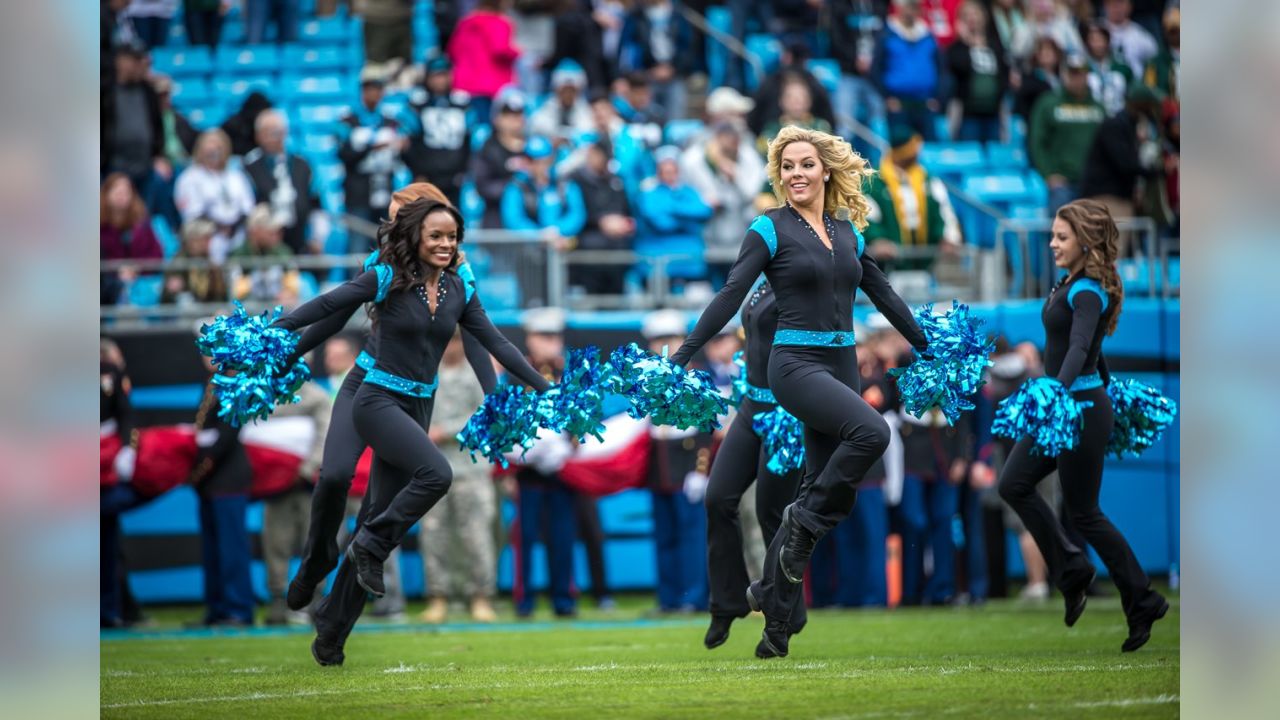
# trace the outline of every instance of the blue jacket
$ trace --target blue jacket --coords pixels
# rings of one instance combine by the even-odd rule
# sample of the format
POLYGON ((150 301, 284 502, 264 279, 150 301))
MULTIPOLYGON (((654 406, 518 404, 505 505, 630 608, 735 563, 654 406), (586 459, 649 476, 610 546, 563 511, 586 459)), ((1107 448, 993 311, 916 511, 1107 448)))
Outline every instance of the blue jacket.
POLYGON ((878 52, 877 64, 881 71, 881 88, 884 95, 907 99, 926 100, 937 96, 941 55, 935 38, 928 32, 914 39, 910 39, 902 34, 897 23, 890 22, 878 52))
POLYGON ((554 226, 563 237, 574 237, 582 231, 587 219, 585 205, 581 191, 577 184, 571 180, 553 181, 544 187, 537 187, 527 173, 518 173, 504 190, 501 201, 501 213, 503 225, 508 230, 540 230, 554 226))
POLYGON ((642 255, 684 254, 691 258, 672 262, 668 267, 673 277, 702 277, 705 273, 705 262, 702 255, 705 248, 702 234, 705 223, 712 217, 713 211, 690 185, 682 184, 672 187, 653 181, 653 186, 642 189, 638 204, 638 226, 636 249, 642 255))

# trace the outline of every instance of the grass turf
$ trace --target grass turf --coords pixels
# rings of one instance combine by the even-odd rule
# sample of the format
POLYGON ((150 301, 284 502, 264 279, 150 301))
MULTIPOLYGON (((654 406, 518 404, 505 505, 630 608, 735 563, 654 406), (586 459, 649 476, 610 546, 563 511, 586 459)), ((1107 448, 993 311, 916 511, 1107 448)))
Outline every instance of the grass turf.
POLYGON ((162 626, 143 632, 103 634, 101 649, 101 717, 188 718, 502 717, 517 720, 568 717, 918 718, 953 717, 1176 717, 1179 712, 1179 610, 1176 600, 1146 647, 1129 655, 1118 650, 1127 632, 1117 599, 1094 599, 1075 629, 1062 626, 1060 600, 1036 607, 997 601, 975 608, 813 611, 805 632, 793 639, 789 658, 760 661, 751 656, 763 623, 758 617, 736 621, 729 643, 711 652, 702 647, 705 618, 645 620, 635 599, 610 616, 584 613, 584 620, 442 626, 362 624, 348 641, 344 668, 321 668, 310 658, 310 629, 186 632, 166 627, 174 613, 161 613, 162 626))

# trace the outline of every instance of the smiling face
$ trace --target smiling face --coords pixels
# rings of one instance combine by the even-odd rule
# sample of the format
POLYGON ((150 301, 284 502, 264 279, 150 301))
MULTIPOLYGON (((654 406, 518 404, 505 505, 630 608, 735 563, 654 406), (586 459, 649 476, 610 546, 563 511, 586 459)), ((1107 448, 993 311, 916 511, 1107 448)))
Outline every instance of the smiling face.
POLYGON ((1072 226, 1060 217, 1053 221, 1050 247, 1056 267, 1074 272, 1084 265, 1084 250, 1072 226))
POLYGON ((821 197, 824 190, 824 182, 823 177, 825 170, 819 158, 817 149, 809 142, 794 142, 783 148, 780 164, 780 177, 788 200, 793 204, 799 206, 808 206, 821 197))
POLYGON ((449 212, 442 208, 428 214, 421 227, 421 241, 419 247, 419 259, 431 268, 442 270, 448 268, 456 255, 458 246, 458 224, 449 212))

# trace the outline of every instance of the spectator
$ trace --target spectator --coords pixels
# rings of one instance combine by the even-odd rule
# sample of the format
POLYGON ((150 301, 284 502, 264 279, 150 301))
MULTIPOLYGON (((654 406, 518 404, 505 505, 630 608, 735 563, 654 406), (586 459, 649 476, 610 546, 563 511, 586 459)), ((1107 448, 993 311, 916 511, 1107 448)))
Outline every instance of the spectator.
MULTIPOLYGON (((215 264, 209 267, 190 268, 166 272, 161 297, 161 304, 182 303, 222 303, 230 299, 223 270, 215 264)), ((197 218, 187 221, 183 226, 181 232, 182 247, 174 257, 175 260, 196 260, 211 261, 210 248, 218 228, 211 220, 197 218)))
POLYGON ((1079 187, 1085 159, 1098 128, 1105 118, 1105 111, 1090 94, 1088 86, 1088 62, 1083 56, 1074 55, 1067 58, 1060 91, 1041 95, 1033 108, 1029 124, 1028 139, 1031 163, 1044 178, 1049 190, 1049 213, 1052 218, 1061 206, 1079 197, 1079 187))
POLYGON ((749 147, 755 145, 756 137, 751 131, 747 121, 748 115, 755 107, 755 101, 741 94, 731 87, 725 86, 714 89, 708 96, 704 105, 705 128, 690 140, 690 144, 701 144, 710 140, 712 133, 711 129, 721 123, 733 124, 739 134, 741 142, 749 147))
POLYGON ((813 115, 813 101, 810 89, 801 76, 789 75, 784 78, 778 101, 780 112, 779 118, 765 126, 757 141, 757 146, 761 154, 767 154, 769 144, 784 126, 795 125, 800 127, 816 129, 828 133, 832 132, 832 127, 827 120, 813 115))
POLYGON ((1144 73, 1144 83, 1161 91, 1171 98, 1178 98, 1178 81, 1180 58, 1180 9, 1175 7, 1166 12, 1162 21, 1165 43, 1151 61, 1147 63, 1144 73))
POLYGON ((586 220, 586 212, 582 193, 577 183, 570 179, 556 178, 554 171, 554 151, 550 142, 542 136, 532 136, 525 147, 529 161, 528 171, 517 171, 503 193, 501 201, 502 226, 510 230, 539 232, 544 240, 562 251, 571 249, 586 220))
POLYGON ((114 61, 115 83, 104 91, 101 101, 102 173, 121 172, 127 175, 139 192, 145 194, 151 183, 152 176, 167 167, 163 144, 164 138, 159 99, 152 85, 147 81, 145 68, 146 52, 142 46, 134 44, 121 47, 117 50, 114 61))
POLYGON ((272 107, 272 103, 266 95, 255 90, 247 96, 238 111, 222 123, 221 128, 231 140, 231 154, 240 157, 246 156, 256 145, 256 120, 259 115, 272 107))
POLYGON ((178 176, 175 187, 175 202, 184 222, 197 218, 209 219, 217 225, 217 232, 210 247, 210 257, 219 264, 243 239, 242 223, 254 204, 252 188, 249 180, 240 169, 228 167, 232 144, 222 130, 209 130, 201 134, 197 140, 192 164, 178 176))
MULTIPOLYGON (((390 201, 393 188, 393 176, 402 153, 406 151, 409 141, 406 133, 412 130, 412 124, 403 121, 392 108, 384 105, 385 76, 377 68, 365 67, 360 76, 360 103, 343 111, 338 120, 338 136, 341 142, 338 155, 345 169, 344 192, 347 213, 377 224, 383 216, 390 201)), ((368 252, 368 240, 352 234, 350 253, 368 252)))
POLYGON ((613 102, 617 113, 627 125, 632 136, 639 140, 650 150, 655 149, 662 142, 663 128, 669 117, 665 109, 654 102, 652 88, 645 74, 636 72, 627 75, 621 84, 623 89, 621 94, 615 95, 613 102))
POLYGON ((104 467, 100 488, 100 626, 105 629, 125 627, 132 623, 126 612, 126 599, 132 599, 121 547, 120 515, 143 504, 149 500, 138 492, 131 481, 137 455, 135 443, 131 442, 135 428, 135 419, 130 399, 131 385, 121 350, 115 342, 104 337, 100 341, 100 429, 102 448, 105 453, 112 444, 117 448, 109 469, 104 467))
POLYGON ((732 321, 704 346, 703 351, 707 371, 711 376, 715 385, 723 391, 729 388, 740 371, 734 360, 735 355, 743 349, 741 326, 736 321, 732 321))
POLYGON ((292 264, 293 253, 282 241, 282 227, 268 204, 258 204, 248 216, 246 241, 230 253, 231 267, 231 282, 233 297, 238 300, 291 304, 298 299, 301 281, 298 271, 292 264), (277 264, 242 267, 234 261, 246 259, 264 260, 268 259, 277 260, 277 264))
POLYGON ((934 117, 940 111, 939 90, 941 55, 938 44, 931 33, 929 25, 921 16, 920 0, 893 0, 898 13, 887 20, 888 29, 878 49, 877 65, 880 69, 880 87, 885 100, 890 125, 907 123, 927 140, 934 138, 934 117))
POLYGON ((288 134, 287 118, 282 112, 273 109, 260 113, 255 122, 255 135, 258 146, 244 157, 245 169, 252 183, 257 201, 269 205, 276 222, 283 228, 285 245, 295 254, 320 253, 323 249, 318 241, 308 242, 308 223, 312 212, 319 204, 312 193, 313 177, 312 170, 307 160, 298 155, 286 152, 285 139, 288 134))
MULTIPOLYGON (((555 29, 554 54, 544 62, 547 67, 558 67, 566 61, 570 61, 582 68, 586 78, 586 85, 582 91, 607 88, 613 74, 606 59, 604 39, 608 31, 598 23, 602 19, 608 22, 609 15, 602 13, 593 13, 593 0, 572 0, 563 4, 562 10, 555 15, 555 29)), ((617 55, 615 38, 612 58, 617 55)))
POLYGON ((638 202, 639 231, 637 235, 636 250, 644 257, 677 256, 668 263, 667 271, 672 278, 688 280, 706 278, 707 270, 704 258, 703 228, 713 215, 713 210, 702 199, 693 187, 681 180, 679 163, 680 150, 672 146, 664 146, 655 153, 657 164, 657 176, 645 181, 638 202))
POLYGON ((1135 76, 1143 71, 1148 61, 1152 60, 1159 52, 1159 47, 1154 37, 1142 26, 1130 19, 1133 8, 1131 0, 1105 0, 1104 4, 1105 18, 1104 23, 1110 31, 1113 50, 1121 56, 1135 76))
POLYGON ((1110 39, 1110 32, 1105 25, 1097 22, 1091 22, 1084 29, 1088 60, 1090 67, 1088 79, 1091 94, 1104 108, 1108 116, 1115 115, 1124 109, 1127 90, 1133 82, 1134 74, 1112 49, 1110 39))
POLYGON ((471 98, 467 93, 453 88, 453 69, 447 57, 437 56, 427 61, 423 87, 414 89, 410 97, 411 108, 416 120, 408 153, 405 160, 416 181, 430 182, 438 187, 455 206, 459 206, 462 187, 471 155, 471 135, 467 117, 471 107, 471 98))
POLYGON ((941 51, 945 52, 958 37, 958 20, 959 12, 964 0, 920 0, 920 13, 929 25, 931 33, 937 42, 941 51))
POLYGON ((1059 90, 1061 86, 1061 70, 1062 52, 1054 40, 1047 35, 1036 40, 1030 66, 1021 73, 1020 82, 1014 102, 1014 112, 1029 122, 1031 115, 1031 110, 1041 95, 1059 90))
POLYGON ((685 78, 695 69, 696 59, 692 54, 693 29, 678 11, 671 0, 641 0, 627 15, 619 43, 619 70, 623 73, 644 73, 659 105, 665 110, 666 118, 685 118, 686 101, 685 78))
MULTIPOLYGON (((706 611, 708 600, 705 493, 710 463, 711 435, 694 428, 679 430, 664 426, 652 426, 648 478, 652 501, 657 571, 658 611, 664 613, 706 611)), ((661 353, 664 348, 680 347, 687 332, 688 323, 683 313, 673 310, 661 310, 645 315, 641 330, 651 352, 661 353)), ((659 164, 674 169, 674 160, 659 164)))
POLYGON ((514 0, 512 14, 515 30, 515 44, 521 51, 516 63, 517 83, 530 97, 540 97, 545 89, 545 70, 548 60, 555 51, 555 17, 569 4, 570 0, 514 0))
POLYGON ((280 493, 264 498, 261 535, 263 560, 267 571, 267 588, 271 601, 265 620, 266 625, 310 624, 310 617, 304 613, 290 611, 285 604, 285 594, 289 579, 291 559, 302 551, 308 535, 311 503, 311 491, 317 478, 332 409, 332 401, 326 392, 315 384, 307 383, 297 390, 298 402, 278 406, 266 425, 285 423, 291 432, 310 433, 307 453, 302 459, 295 482, 280 493))
POLYGON ((195 418, 196 460, 189 482, 194 486, 198 497, 206 612, 199 626, 219 626, 242 627, 252 625, 255 602, 250 575, 251 549, 246 520, 251 482, 251 468, 237 429, 218 415, 218 397, 212 380, 214 369, 208 358, 201 358, 210 377, 195 418))
POLYGON ((473 11, 459 21, 448 41, 447 54, 455 69, 454 83, 456 88, 472 95, 476 116, 482 119, 490 116, 490 107, 501 89, 514 81, 514 67, 521 50, 513 43, 514 23, 503 10, 504 0, 480 0, 473 11))
MULTIPOLYGON (((884 19, 887 13, 887 0, 835 0, 831 5, 834 20, 831 27, 833 55, 840 64, 841 77, 834 100, 836 107, 847 113, 847 118, 875 128, 886 121, 884 102, 876 86, 878 70, 875 66, 876 48, 884 31, 884 19)), ((836 126, 843 137, 853 137, 852 127, 844 117, 836 117, 836 126)))
POLYGON ((494 131, 471 161, 471 173, 477 192, 486 204, 482 224, 484 228, 503 228, 501 200, 507 186, 517 172, 528 172, 530 165, 526 151, 526 123, 525 112, 527 105, 525 96, 517 87, 503 88, 494 102, 492 120, 494 131))
POLYGON ((205 45, 213 49, 219 44, 223 21, 232 4, 231 0, 183 0, 183 17, 188 43, 194 46, 205 45))
MULTIPOLYGON (((100 193, 100 260, 162 259, 163 251, 151 227, 151 220, 142 201, 127 176, 121 173, 112 173, 103 184, 100 193)), ((138 277, 136 268, 124 268, 115 272, 104 272, 101 277, 100 300, 103 305, 115 304, 126 287, 138 277)))
MULTIPOLYGON (((710 221, 706 223, 703 235, 706 247, 735 251, 741 245, 747 229, 755 214, 753 203, 757 195, 766 184, 767 176, 763 158, 748 144, 743 142, 737 126, 727 122, 721 122, 713 126, 711 136, 703 142, 690 145, 681 156, 681 174, 713 211, 710 221)), ((717 263, 718 271, 727 273, 728 263, 717 263)))
POLYGON ((364 39, 366 64, 381 64, 396 60, 407 64, 413 56, 413 25, 412 21, 414 0, 364 0, 361 15, 364 21, 364 39))
POLYGON ((1014 57, 1021 61, 1026 61, 1031 58, 1038 39, 1045 36, 1051 37, 1063 55, 1082 54, 1084 49, 1075 21, 1066 8, 1060 5, 1054 0, 1028 0, 1028 18, 1022 32, 1016 35, 1011 49, 1014 57))
POLYGON ((587 84, 587 75, 575 61, 569 60, 563 62, 552 72, 551 83, 553 94, 529 117, 530 132, 550 139, 557 148, 564 147, 581 134, 591 130, 593 122, 590 107, 584 95, 587 84))
MULTIPOLYGON (((1123 111, 1102 122, 1093 139, 1084 162, 1080 196, 1097 199, 1107 206, 1113 219, 1121 220, 1137 216, 1136 201, 1146 185, 1158 186, 1164 167, 1163 147, 1160 127, 1163 96, 1159 91, 1136 83, 1130 91, 1123 111)), ((1129 233, 1121 232, 1117 256, 1126 257, 1129 233)))
POLYGON ((901 249, 923 250, 933 248, 952 256, 956 255, 962 239, 958 223, 945 186, 939 179, 930 176, 927 169, 918 161, 924 143, 920 135, 903 126, 895 126, 891 132, 891 151, 882 158, 879 174, 868 180, 866 196, 870 203, 869 224, 863 234, 868 242, 867 252, 886 268, 922 270, 933 265, 935 258, 931 253, 912 252, 904 254, 901 249))
MULTIPOLYGON (((623 181, 610 167, 613 162, 611 145, 606 139, 587 145, 585 164, 570 176, 582 192, 586 215, 586 219, 576 248, 583 250, 629 250, 633 247, 636 223, 632 213, 623 181)), ((569 265, 569 283, 573 286, 581 287, 589 294, 617 295, 622 293, 625 266, 620 264, 593 265, 574 263, 569 265)))
MULTIPOLYGON (((246 26, 246 42, 251 45, 266 44, 268 37, 268 27, 274 23, 276 29, 274 35, 275 42, 281 45, 296 42, 298 37, 298 12, 297 3, 293 0, 245 0, 244 11, 246 26)), ((368 32, 366 19, 366 33, 368 32)))
POLYGON ((172 82, 167 75, 152 75, 152 84, 160 106, 160 126, 162 130, 162 150, 164 162, 155 163, 148 205, 155 215, 164 217, 172 228, 177 228, 182 223, 173 199, 176 172, 187 165, 199 133, 172 105, 172 82))
POLYGON ((435 624, 445 621, 449 597, 460 596, 469 602, 471 619, 480 622, 494 622, 497 617, 492 604, 496 589, 497 554, 493 529, 497 508, 495 487, 490 475, 492 467, 486 460, 473 461, 455 438, 484 399, 484 392, 474 372, 467 363, 460 333, 456 331, 442 357, 438 373, 441 382, 434 398, 434 411, 429 432, 431 439, 448 458, 453 472, 453 480, 449 493, 424 517, 420 541, 425 569, 427 606, 421 617, 424 622, 435 624))
POLYGON ((1021 0, 994 0, 990 8, 991 16, 999 41, 999 45, 1005 52, 1005 60, 1008 65, 1016 67, 1021 59, 1026 61, 1027 57, 1019 58, 1014 53, 1015 41, 1026 33, 1027 21, 1023 12, 1021 0))
POLYGON ((178 6, 178 0, 132 0, 123 14, 131 24, 136 38, 149 49, 163 47, 167 41, 170 24, 178 6))
POLYGON ((961 6, 957 40, 947 50, 948 65, 955 80, 955 97, 961 108, 959 129, 952 135, 959 140, 998 143, 1001 139, 1001 110, 1008 83, 1009 71, 998 37, 982 5, 974 0, 969 0, 961 6))
POLYGON ((819 80, 806 68, 805 63, 809 56, 808 46, 802 42, 794 42, 784 48, 780 61, 780 67, 764 79, 754 97, 754 108, 748 113, 747 123, 753 133, 759 135, 778 118, 781 110, 781 96, 786 84, 798 77, 808 88, 812 114, 826 122, 829 128, 835 125, 835 116, 828 93, 819 80))

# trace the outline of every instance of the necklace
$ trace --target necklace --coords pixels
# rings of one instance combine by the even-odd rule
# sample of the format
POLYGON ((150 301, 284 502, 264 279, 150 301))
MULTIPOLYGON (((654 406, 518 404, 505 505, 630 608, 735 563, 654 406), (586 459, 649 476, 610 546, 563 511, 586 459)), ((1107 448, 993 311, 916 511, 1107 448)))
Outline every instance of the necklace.
POLYGON ((443 304, 447 296, 448 292, 445 282, 445 274, 442 270, 439 275, 437 283, 437 289, 436 306, 434 312, 431 308, 431 305, 426 292, 425 283, 414 286, 417 295, 427 308, 431 319, 434 320, 435 315, 443 304))

